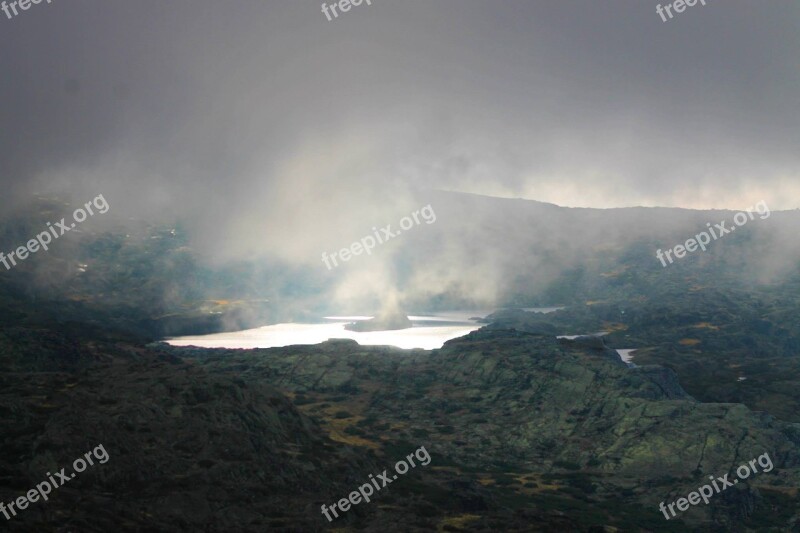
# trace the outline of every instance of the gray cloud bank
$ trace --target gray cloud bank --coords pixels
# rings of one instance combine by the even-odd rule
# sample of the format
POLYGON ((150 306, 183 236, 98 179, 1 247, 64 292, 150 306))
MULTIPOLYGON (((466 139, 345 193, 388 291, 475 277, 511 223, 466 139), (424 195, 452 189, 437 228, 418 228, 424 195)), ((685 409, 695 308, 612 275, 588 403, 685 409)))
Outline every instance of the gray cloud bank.
POLYGON ((572 206, 664 205, 697 208, 742 208, 764 199, 773 209, 798 208, 799 128, 797 2, 748 3, 743 0, 712 1, 663 24, 652 3, 628 0, 609 3, 582 1, 374 1, 329 22, 316 2, 174 0, 170 1, 74 0, 41 4, 11 20, 0 18, 0 124, 0 174, 3 212, 12 212, 30 192, 55 192, 78 200, 103 193, 119 214, 140 218, 181 217, 190 220, 198 248, 217 259, 267 253, 308 264, 319 261, 319 254, 400 212, 421 187, 541 200, 572 206))

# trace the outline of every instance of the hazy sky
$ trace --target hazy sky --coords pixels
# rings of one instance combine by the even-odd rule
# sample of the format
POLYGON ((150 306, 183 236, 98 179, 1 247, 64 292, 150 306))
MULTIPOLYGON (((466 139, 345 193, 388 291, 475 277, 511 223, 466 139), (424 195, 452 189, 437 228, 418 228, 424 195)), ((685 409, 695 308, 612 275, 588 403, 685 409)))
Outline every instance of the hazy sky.
POLYGON ((367 209, 354 199, 424 187, 546 201, 569 206, 609 207, 639 205, 742 208, 764 199, 774 209, 800 207, 800 3, 793 1, 708 0, 663 23, 649 0, 538 0, 371 0, 329 22, 315 0, 55 0, 37 5, 9 20, 0 12, 0 132, 0 171, 5 209, 18 192, 57 190, 92 197, 102 192, 113 206, 138 214, 175 212, 228 221, 219 232, 277 221, 297 222, 314 214, 328 216, 367 209))

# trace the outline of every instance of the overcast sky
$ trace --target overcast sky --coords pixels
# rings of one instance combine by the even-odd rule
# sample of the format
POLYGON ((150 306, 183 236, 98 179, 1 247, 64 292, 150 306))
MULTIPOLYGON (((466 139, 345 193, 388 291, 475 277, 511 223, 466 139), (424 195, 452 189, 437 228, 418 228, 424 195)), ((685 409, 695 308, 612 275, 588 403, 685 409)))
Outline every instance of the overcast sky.
POLYGON ((703 208, 743 208, 765 199, 772 209, 800 208, 800 2, 790 1, 707 0, 663 23, 653 2, 642 0, 484 0, 372 0, 328 22, 317 0, 57 0, 33 6, 10 20, 0 12, 0 175, 5 209, 18 193, 54 190, 90 198, 102 192, 113 206, 140 214, 174 212, 228 220, 237 227, 274 222, 319 212, 330 216, 353 208, 354 197, 425 187, 546 201, 568 206, 612 207, 640 205, 703 208))

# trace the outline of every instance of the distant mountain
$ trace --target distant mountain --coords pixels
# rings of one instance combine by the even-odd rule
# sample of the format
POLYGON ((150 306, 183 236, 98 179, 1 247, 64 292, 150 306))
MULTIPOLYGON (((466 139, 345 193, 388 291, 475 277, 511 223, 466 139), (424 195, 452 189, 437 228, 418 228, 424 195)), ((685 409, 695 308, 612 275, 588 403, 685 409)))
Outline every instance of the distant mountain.
MULTIPOLYGON (((707 225, 727 220, 729 227, 736 211, 698 211, 666 208, 578 209, 525 200, 499 199, 459 193, 432 191, 418 194, 416 202, 435 208, 436 222, 423 223, 376 251, 391 274, 384 285, 375 287, 374 301, 360 303, 365 309, 383 306, 382 292, 396 294, 402 308, 431 310, 499 306, 540 306, 578 304, 610 298, 630 301, 684 292, 694 287, 727 290, 749 285, 762 288, 798 283, 800 268, 800 211, 772 212, 764 220, 757 214, 736 232, 713 241, 705 252, 699 250, 663 267, 655 251, 671 248, 707 229, 707 225)), ((290 264, 276 259, 248 258, 211 267, 191 248, 192 234, 179 223, 160 225, 144 221, 114 221, 105 225, 88 227, 59 241, 48 253, 0 274, 0 289, 69 307, 76 314, 102 309, 101 321, 113 321, 130 331, 155 337, 242 329, 329 312, 344 313, 336 299, 342 283, 357 272, 341 268, 329 273, 320 265, 290 264)), ((41 199, 26 215, 0 223, 0 250, 9 250, 25 241, 62 207, 41 199)))

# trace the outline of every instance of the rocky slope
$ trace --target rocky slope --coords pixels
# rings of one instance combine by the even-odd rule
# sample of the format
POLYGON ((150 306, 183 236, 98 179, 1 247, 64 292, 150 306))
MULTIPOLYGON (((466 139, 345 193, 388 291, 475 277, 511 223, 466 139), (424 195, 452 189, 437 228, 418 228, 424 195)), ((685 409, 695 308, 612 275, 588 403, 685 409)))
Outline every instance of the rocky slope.
MULTIPOLYGON (((779 463, 772 473, 757 477, 704 507, 695 508, 681 517, 680 527, 731 530, 745 525, 756 509, 768 508, 790 493, 800 478, 798 426, 785 424, 736 404, 702 404, 683 392, 673 372, 659 367, 630 368, 608 357, 606 348, 594 349, 557 341, 553 337, 500 329, 483 330, 447 343, 443 349, 430 352, 361 347, 351 342, 333 342, 319 346, 250 351, 173 349, 178 355, 197 358, 210 372, 234 373, 244 380, 265 381, 295 393, 296 404, 344 442, 390 454, 402 443, 407 447, 424 443, 439 465, 491 489, 494 502, 502 508, 532 512, 555 508, 569 511, 577 527, 608 525, 623 528, 669 530, 677 521, 666 522, 656 507, 661 500, 672 501, 697 488, 711 474, 719 475, 766 452, 779 463)), ((500 510, 487 504, 470 526, 478 530, 495 519, 500 510)), ((796 510, 796 500, 787 506, 790 517, 796 510)))
POLYGON ((57 366, 47 372, 45 363, 28 372, 0 372, 0 479, 0 501, 10 502, 47 478, 46 472, 56 472, 101 443, 111 456, 107 464, 93 466, 62 488, 55 490, 47 503, 34 504, 1 527, 16 531, 111 531, 260 531, 283 528, 313 530, 319 526, 317 501, 327 500, 328 493, 348 493, 365 472, 378 470, 373 458, 331 441, 279 391, 266 384, 208 372, 194 364, 133 345, 97 346, 87 343, 73 348, 96 362, 82 369, 57 366))

